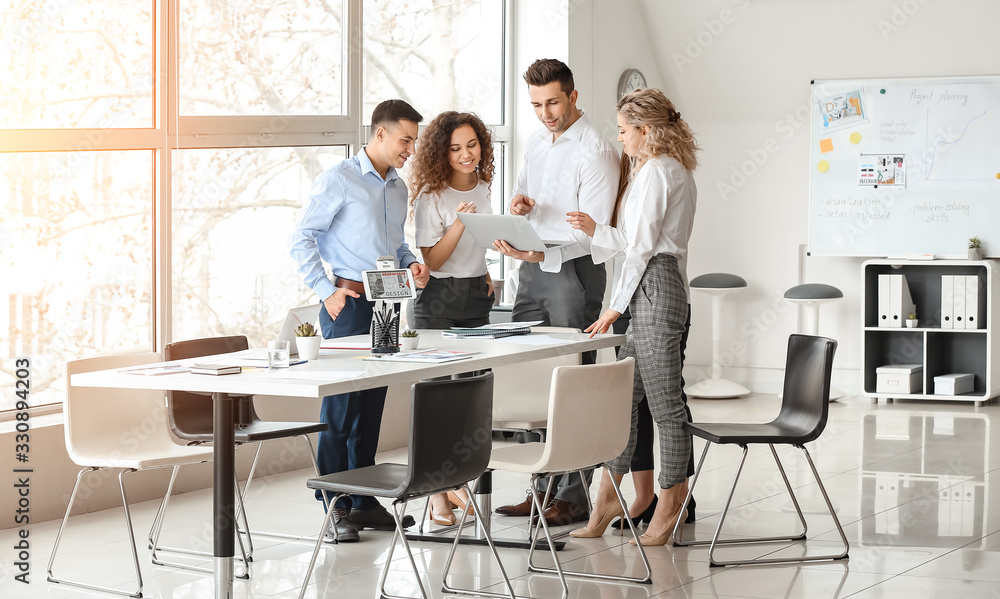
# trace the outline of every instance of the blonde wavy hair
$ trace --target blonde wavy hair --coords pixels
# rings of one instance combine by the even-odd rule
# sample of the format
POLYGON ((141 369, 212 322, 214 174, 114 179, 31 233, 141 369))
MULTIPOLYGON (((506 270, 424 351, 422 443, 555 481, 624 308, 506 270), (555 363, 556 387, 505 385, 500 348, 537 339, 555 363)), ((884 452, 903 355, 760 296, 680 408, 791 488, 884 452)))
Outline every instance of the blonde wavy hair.
POLYGON ((478 180, 489 185, 492 181, 495 169, 491 134, 489 129, 478 116, 472 113, 461 113, 452 111, 442 113, 430 122, 421 136, 420 145, 411 167, 411 206, 422 194, 437 194, 448 186, 452 172, 448 157, 452 134, 458 128, 464 125, 472 126, 479 143, 481 156, 477 171, 478 180))
POLYGON ((617 104, 617 111, 629 125, 636 127, 648 126, 649 130, 638 150, 634 166, 636 169, 652 158, 665 154, 677 160, 686 170, 693 171, 697 166, 697 159, 695 153, 700 150, 693 133, 669 99, 659 89, 649 88, 637 90, 624 96, 617 104))

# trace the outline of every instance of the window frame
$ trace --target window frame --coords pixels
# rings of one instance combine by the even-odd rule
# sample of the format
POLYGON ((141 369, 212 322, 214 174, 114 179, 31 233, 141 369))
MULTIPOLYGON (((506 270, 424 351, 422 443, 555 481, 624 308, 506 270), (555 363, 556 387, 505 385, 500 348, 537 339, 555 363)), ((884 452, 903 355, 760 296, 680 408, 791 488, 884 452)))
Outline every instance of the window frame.
MULTIPOLYGON (((355 154, 367 138, 368 126, 360 121, 363 102, 363 0, 344 0, 344 21, 347 32, 342 38, 346 76, 342 77, 346 115, 183 116, 178 114, 179 96, 178 54, 180 11, 183 0, 151 0, 153 4, 151 70, 153 74, 153 126, 149 128, 18 129, 0 129, 0 152, 9 153, 127 150, 150 150, 154 152, 151 209, 153 224, 150 317, 153 349, 160 350, 172 340, 171 228, 172 187, 170 177, 174 150, 247 147, 348 146, 349 155, 355 154)), ((507 159, 505 172, 493 194, 502 194, 502 205, 505 209, 516 175, 512 170, 517 149, 512 101, 518 74, 513 72, 515 40, 515 9, 512 0, 497 0, 503 3, 501 70, 501 123, 491 125, 495 142, 504 144, 507 159)), ((32 406, 29 413, 36 415, 61 411, 61 403, 32 406)), ((16 409, 0 411, 0 422, 13 419, 16 409)), ((510 265, 505 257, 504 274, 510 265)))

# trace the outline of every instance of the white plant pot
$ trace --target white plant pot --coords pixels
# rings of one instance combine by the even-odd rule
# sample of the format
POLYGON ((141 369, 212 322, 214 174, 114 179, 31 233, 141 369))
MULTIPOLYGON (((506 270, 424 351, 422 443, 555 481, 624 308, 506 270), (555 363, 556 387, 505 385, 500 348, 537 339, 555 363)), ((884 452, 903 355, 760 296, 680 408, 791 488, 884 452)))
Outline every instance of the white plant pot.
POLYGON ((295 337, 296 344, 299 358, 307 360, 314 360, 318 358, 320 346, 322 339, 319 335, 308 337, 295 337))
POLYGON ((983 255, 982 252, 982 248, 968 248, 968 256, 967 256, 969 260, 982 260, 983 255))
POLYGON ((905 322, 907 327, 910 328, 916 328, 918 325, 918 320, 916 319, 907 319, 905 322))
POLYGON ((418 349, 420 336, 415 337, 400 337, 400 346, 402 350, 413 350, 418 349))

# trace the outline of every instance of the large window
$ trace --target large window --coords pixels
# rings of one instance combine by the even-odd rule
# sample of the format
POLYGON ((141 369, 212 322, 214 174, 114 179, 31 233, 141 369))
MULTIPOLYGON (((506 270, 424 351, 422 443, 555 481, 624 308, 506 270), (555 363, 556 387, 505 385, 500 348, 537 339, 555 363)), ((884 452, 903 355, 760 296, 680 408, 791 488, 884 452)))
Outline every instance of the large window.
MULTIPOLYGON (((57 0, 7 3, 0 10, 0 80, 10 83, 0 95, 0 275, 8 299, 0 317, 0 413, 13 407, 14 358, 32 358, 32 405, 59 403, 64 395, 63 366, 67 360, 109 353, 156 350, 172 340, 223 334, 247 334, 255 346, 276 334, 287 308, 319 301, 303 284, 288 254, 287 239, 316 175, 357 152, 367 135, 365 125, 376 102, 389 97, 405 97, 429 119, 446 108, 476 112, 494 128, 498 155, 503 156, 511 135, 506 119, 509 9, 505 0, 186 0, 57 0)), ((500 203, 508 188, 505 161, 501 159, 492 197, 500 203)))
POLYGON ((277 332, 289 308, 319 301, 302 283, 285 242, 310 188, 312 179, 320 172, 346 158, 347 148, 340 146, 314 148, 280 148, 179 150, 175 154, 173 169, 172 252, 172 327, 174 339, 187 339, 201 336, 246 334, 253 346, 262 346, 277 332))
POLYGON ((152 345, 153 151, 132 151, 0 154, 0 275, 9 301, 0 315, 0 329, 4 333, 0 379, 0 410, 12 408, 17 397, 13 394, 14 357, 31 356, 31 398, 34 405, 61 401, 65 389, 62 374, 64 361, 108 351, 149 351, 152 345))

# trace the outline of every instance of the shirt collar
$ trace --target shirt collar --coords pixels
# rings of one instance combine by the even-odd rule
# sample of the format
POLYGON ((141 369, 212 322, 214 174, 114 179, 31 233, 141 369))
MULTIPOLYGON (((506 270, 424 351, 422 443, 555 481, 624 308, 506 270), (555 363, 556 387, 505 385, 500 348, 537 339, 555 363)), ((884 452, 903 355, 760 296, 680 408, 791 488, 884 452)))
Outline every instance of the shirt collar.
MULTIPOLYGON (((372 173, 381 180, 381 176, 375 168, 368 155, 365 148, 362 148, 356 156, 359 162, 362 174, 372 173)), ((396 179, 399 178, 398 177, 395 167, 389 166, 386 172, 385 182, 396 179)))
MULTIPOLYGON (((587 126, 589 122, 584 111, 580 109, 580 117, 565 131, 561 134, 557 142, 564 138, 571 139, 578 142, 582 139, 583 131, 587 126)), ((539 132, 539 136, 551 144, 556 142, 552 142, 552 134, 548 129, 544 127, 539 132)))

